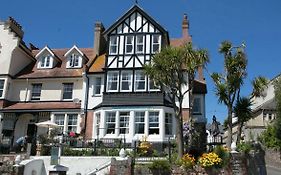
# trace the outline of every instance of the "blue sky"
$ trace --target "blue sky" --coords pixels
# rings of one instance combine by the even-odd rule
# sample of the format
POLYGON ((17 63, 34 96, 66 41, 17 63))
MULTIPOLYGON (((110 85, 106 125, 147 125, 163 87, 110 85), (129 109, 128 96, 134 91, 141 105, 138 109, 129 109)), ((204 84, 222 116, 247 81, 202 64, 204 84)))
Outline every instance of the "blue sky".
MULTIPOLYGON (((245 41, 246 45, 246 52, 249 60, 248 75, 242 90, 242 95, 248 95, 251 90, 250 82, 255 76, 262 75, 271 79, 280 73, 281 58, 279 52, 281 49, 281 0, 272 0, 268 1, 262 0, 238 0, 234 1, 226 0, 178 0, 174 1, 168 0, 139 0, 139 4, 143 9, 169 32, 171 38, 181 37, 181 24, 184 13, 187 13, 190 23, 190 33, 192 36, 194 45, 201 48, 205 48, 209 51, 211 63, 208 66, 208 73, 223 71, 223 57, 218 54, 218 48, 221 41, 226 40, 232 41, 234 45, 238 45, 245 41)), ((11 15, 23 26, 25 33, 24 39, 27 44, 31 42, 35 45, 41 48, 47 45, 52 48, 70 48, 75 44, 81 47, 93 47, 93 26, 96 21, 101 21, 106 28, 112 24, 131 7, 134 5, 134 0, 52 0, 45 1, 31 0, 26 1, 18 0, 1 0, 0 20, 5 20, 11 15)), ((226 107, 217 103, 217 99, 214 94, 214 86, 208 74, 205 74, 208 85, 208 93, 206 96, 206 113, 210 122, 212 115, 216 115, 219 121, 223 121, 226 115, 226 107)))

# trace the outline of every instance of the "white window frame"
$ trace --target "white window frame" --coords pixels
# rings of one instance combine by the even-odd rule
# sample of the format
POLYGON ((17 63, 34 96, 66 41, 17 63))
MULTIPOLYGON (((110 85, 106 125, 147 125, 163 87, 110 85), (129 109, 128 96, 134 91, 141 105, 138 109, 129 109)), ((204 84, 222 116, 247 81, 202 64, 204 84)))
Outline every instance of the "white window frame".
POLYGON ((145 134, 145 111, 136 111, 134 112, 135 116, 134 114, 135 118, 135 134, 145 134), (140 125, 143 125, 143 132, 137 132, 137 128, 141 128, 140 127, 136 127, 140 125))
POLYGON ((134 36, 133 35, 129 35, 124 38, 126 38, 125 41, 125 53, 128 54, 132 54, 134 50, 134 36), (132 48, 130 52, 128 51, 128 47, 131 46, 132 48), (131 43, 128 43, 129 40, 130 42, 129 38, 133 39, 131 41, 131 43))
POLYGON ((121 83, 120 81, 121 85, 121 90, 119 91, 126 92, 132 91, 132 78, 133 76, 132 71, 122 71, 121 74, 121 83), (127 89, 123 89, 124 87, 123 88, 123 83, 124 83, 127 82, 128 84, 129 89, 125 90, 127 89), (127 79, 122 79, 126 77, 124 77, 124 74, 127 74, 128 75, 127 79))
POLYGON ((151 52, 154 53, 160 52, 161 48, 161 35, 159 34, 154 34, 156 35, 152 35, 152 47, 151 52), (158 37, 158 41, 157 39, 158 42, 154 42, 156 41, 154 40, 157 36, 158 37), (153 49, 155 48, 153 47, 158 46, 158 50, 153 49))
POLYGON ((201 98, 199 97, 194 97, 193 102, 192 113, 195 114, 202 114, 202 107, 201 98), (197 101, 199 105, 197 110, 196 108, 195 108, 197 101))
POLYGON ((34 83, 33 85, 32 83, 31 95, 30 100, 35 101, 39 101, 41 97, 42 87, 42 83, 34 83))
POLYGON ((107 78, 107 88, 106 86, 107 92, 118 92, 119 86, 119 72, 117 71, 110 71, 109 73, 108 71, 107 78), (116 82, 116 89, 109 89, 110 86, 108 85, 113 82, 116 82), (112 79, 110 79, 111 76, 109 75, 115 75, 113 74, 117 75, 117 79, 116 80, 112 79), (115 81, 112 81, 113 80, 115 81))
POLYGON ((45 55, 44 54, 41 58, 40 56, 40 62, 39 60, 38 67, 41 68, 52 68, 53 57, 49 54, 45 55))
POLYGON ((81 68, 82 66, 82 59, 81 55, 80 55, 76 53, 72 53, 68 58, 68 68, 81 68))
POLYGON ((95 133, 97 137, 100 135, 100 131, 101 121, 101 114, 102 113, 98 112, 96 113, 95 114, 95 125, 96 133, 95 133))
POLYGON ((102 94, 102 77, 100 76, 96 76, 95 78, 94 76, 93 89, 93 96, 98 96, 102 94), (99 92, 100 93, 97 93, 97 89, 99 92), (99 78, 99 82, 98 80, 99 78))
POLYGON ((129 130, 130 116, 130 111, 123 111, 121 112, 120 110, 119 115, 119 133, 120 135, 129 134, 129 130), (123 131, 121 134, 121 130, 122 131, 124 130, 124 134, 123 131), (122 120, 123 119, 125 120, 122 120))
POLYGON ((173 133, 173 129, 172 131, 173 127, 173 114, 171 113, 165 113, 165 135, 172 135, 173 133), (170 130, 170 133, 167 133, 167 129, 170 130))
POLYGON ((4 96, 4 89, 5 83, 5 79, 0 79, 0 98, 3 98, 4 96))
POLYGON ((145 36, 143 35, 136 35, 136 53, 144 53, 144 44, 145 36), (142 46, 142 51, 141 49, 140 51, 138 46, 142 46), (142 38, 142 42, 138 42, 140 41, 140 38, 142 38))
POLYGON ((73 98, 74 83, 63 83, 62 98, 62 100, 72 100, 73 98), (72 98, 65 98, 64 95, 65 93, 71 93, 71 97, 72 98), (71 85, 71 92, 69 91, 70 90, 66 88, 69 88, 65 86, 67 85, 71 85))
POLYGON ((118 36, 110 36, 109 51, 110 54, 117 54, 118 52, 118 40, 119 40, 118 36), (113 48, 115 48, 115 52, 113 52, 113 48), (112 41, 116 41, 116 43, 114 42, 112 41))
POLYGON ((160 133, 160 123, 159 118, 160 120, 159 116, 160 112, 158 111, 149 111, 148 113, 149 123, 149 127, 148 134, 150 135, 159 135, 160 133), (154 129, 158 129, 158 134, 157 133, 155 134, 150 132, 150 130, 156 130, 154 129), (154 113, 158 113, 158 115, 154 115, 154 113), (156 124, 159 126, 154 126, 152 125, 156 124))
POLYGON ((116 133, 116 111, 109 111, 105 112, 105 125, 106 131, 105 129, 105 134, 109 134, 111 135, 116 133), (108 126, 109 124, 114 125, 114 128, 109 128, 108 126), (108 133, 108 129, 113 130, 113 132, 108 133), (108 114, 112 114, 111 116, 108 114))
POLYGON ((135 83, 134 86, 134 90, 137 91, 146 91, 146 88, 147 80, 146 76, 143 71, 135 71, 135 75, 134 82, 135 83), (138 82, 144 82, 144 89, 138 89, 137 86, 138 82), (141 74, 145 75, 144 76, 144 80, 138 79, 139 77, 137 76, 141 74))
POLYGON ((76 133, 78 133, 79 120, 79 116, 80 117, 78 113, 54 113, 54 120, 56 124, 58 124, 61 129, 62 133, 64 134, 68 133, 67 134, 72 131, 76 133), (74 119, 75 123, 69 123, 71 122, 70 119, 70 115, 72 115, 76 116, 76 120, 75 121, 74 119), (63 118, 58 121, 57 120, 57 116, 59 116, 63 118), (74 130, 69 130, 70 127, 75 128, 74 130))

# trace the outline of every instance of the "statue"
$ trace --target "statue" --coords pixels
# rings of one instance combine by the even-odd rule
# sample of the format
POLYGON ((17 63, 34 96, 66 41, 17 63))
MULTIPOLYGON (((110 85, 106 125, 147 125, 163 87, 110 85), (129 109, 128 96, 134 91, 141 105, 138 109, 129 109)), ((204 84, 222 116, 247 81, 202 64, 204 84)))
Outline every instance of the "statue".
POLYGON ((220 134, 219 126, 219 122, 216 121, 216 118, 214 114, 213 116, 213 121, 211 127, 211 134, 214 136, 216 136, 220 134))

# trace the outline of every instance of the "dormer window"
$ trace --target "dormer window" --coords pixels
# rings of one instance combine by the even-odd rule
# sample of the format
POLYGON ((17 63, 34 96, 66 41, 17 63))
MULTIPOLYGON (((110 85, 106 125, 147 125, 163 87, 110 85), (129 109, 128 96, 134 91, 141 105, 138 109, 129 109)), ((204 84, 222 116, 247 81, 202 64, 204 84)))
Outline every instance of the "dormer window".
POLYGON ((52 59, 51 55, 45 55, 41 57, 40 64, 39 63, 40 67, 41 68, 51 68, 51 59, 52 59))
POLYGON ((80 55, 73 53, 69 56, 68 67, 73 68, 81 67, 81 64, 82 60, 80 55))
POLYGON ((67 59, 67 62, 66 67, 69 68, 80 68, 82 67, 82 63, 84 63, 88 61, 88 58, 83 54, 84 53, 80 51, 76 45, 75 44, 72 48, 67 51, 64 55, 67 59))

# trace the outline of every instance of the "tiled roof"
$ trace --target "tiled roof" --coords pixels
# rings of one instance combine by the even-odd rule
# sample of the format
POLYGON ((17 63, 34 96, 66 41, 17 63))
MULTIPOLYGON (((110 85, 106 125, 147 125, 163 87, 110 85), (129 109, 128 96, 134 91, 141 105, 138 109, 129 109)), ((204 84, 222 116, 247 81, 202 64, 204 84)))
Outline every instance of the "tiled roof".
POLYGON ((191 39, 189 38, 177 38, 175 39, 171 39, 170 41, 170 45, 174 47, 179 47, 183 45, 188 42, 191 42, 191 39))
POLYGON ((80 109, 81 107, 81 103, 77 103, 70 101, 72 102, 65 102, 61 101, 59 102, 20 102, 14 103, 11 105, 4 108, 3 109, 4 111, 15 110, 45 110, 62 109, 80 109))
MULTIPOLYGON (((62 61, 62 63, 58 63, 54 68, 50 69, 37 69, 37 63, 35 62, 32 63, 25 68, 16 75, 16 78, 46 78, 51 77, 49 78, 66 77, 73 77, 82 76, 83 68, 84 70, 85 66, 84 64, 82 68, 73 68, 67 69, 66 66, 67 59, 64 55, 69 49, 67 48, 65 49, 52 49, 52 50, 57 57, 62 61)), ((90 63, 94 58, 95 56, 94 50, 93 48, 79 48, 86 56, 89 60, 90 63)), ((32 53, 34 56, 41 51, 39 50, 33 50, 32 53)))
POLYGON ((106 54, 102 54, 104 55, 101 55, 97 57, 89 68, 89 73, 103 72, 103 67, 104 69, 105 65, 106 54))

